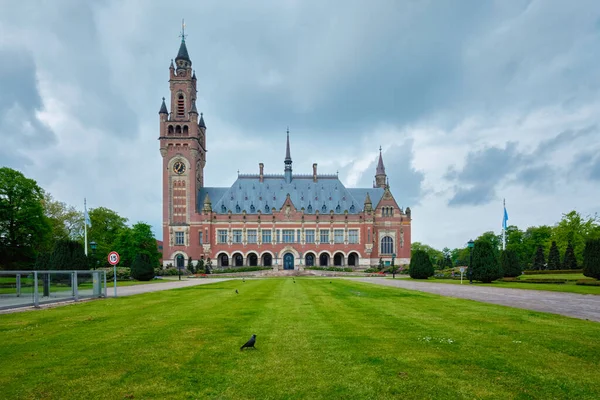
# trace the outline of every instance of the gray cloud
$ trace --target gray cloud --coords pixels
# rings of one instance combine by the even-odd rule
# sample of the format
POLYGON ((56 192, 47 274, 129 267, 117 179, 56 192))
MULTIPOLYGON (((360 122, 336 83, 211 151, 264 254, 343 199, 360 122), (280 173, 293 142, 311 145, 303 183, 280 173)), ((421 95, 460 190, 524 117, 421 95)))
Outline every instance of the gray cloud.
MULTIPOLYGON (((141 8, 138 1, 105 0, 92 2, 59 0, 47 3, 3 2, 0 28, 0 165, 24 166, 26 174, 51 187, 56 198, 76 204, 85 192, 98 204, 111 207, 130 218, 152 221, 160 237, 161 184, 157 137, 160 97, 168 97, 168 64, 177 52, 181 17, 187 18, 188 48, 198 79, 198 109, 204 111, 208 129, 207 185, 229 185, 235 178, 235 171, 253 172, 262 161, 269 173, 281 173, 286 126, 291 126, 294 173, 310 173, 312 162, 319 162, 319 171, 331 174, 351 157, 361 158, 361 146, 384 125, 403 131, 419 125, 442 131, 463 124, 465 120, 498 121, 505 115, 516 115, 524 120, 547 106, 584 120, 549 131, 547 140, 511 137, 506 145, 484 144, 483 133, 475 131, 464 146, 480 143, 481 148, 466 155, 463 169, 448 169, 445 179, 455 191, 450 206, 467 204, 483 206, 494 199, 499 185, 534 188, 547 194, 562 191, 566 177, 600 179, 600 166, 593 138, 597 134, 596 117, 577 117, 582 111, 600 101, 599 54, 588 49, 600 48, 600 10, 595 0, 583 0, 571 3, 519 0, 493 3, 475 0, 423 2, 385 0, 366 6, 363 1, 331 2, 283 2, 276 0, 231 4, 210 0, 204 2, 184 1, 174 8, 170 2, 154 2, 141 8), (53 131, 36 117, 48 99, 60 102, 59 117, 66 119, 53 131), (585 150, 590 155, 574 161, 585 150), (84 190, 82 182, 95 182, 84 190), (556 161, 564 156, 567 167, 556 161), (562 178, 561 186, 551 183, 562 178)), ((384 156, 392 190, 401 206, 421 204, 431 188, 441 183, 411 166, 415 159, 426 168, 438 160, 421 160, 416 140, 390 147, 384 156)), ((357 186, 371 186, 375 168, 375 159, 357 186)), ((340 167, 342 178, 349 171, 340 167)))

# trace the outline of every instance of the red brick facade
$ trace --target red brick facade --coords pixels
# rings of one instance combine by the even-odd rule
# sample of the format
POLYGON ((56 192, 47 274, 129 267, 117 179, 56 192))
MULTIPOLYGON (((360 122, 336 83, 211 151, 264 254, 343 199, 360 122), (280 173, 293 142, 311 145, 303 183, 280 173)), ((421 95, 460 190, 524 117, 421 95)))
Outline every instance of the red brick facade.
POLYGON ((284 175, 264 175, 262 162, 257 175, 240 175, 231 188, 204 188, 203 172, 206 160, 206 128, 203 117, 196 110, 196 78, 193 72, 185 43, 183 39, 175 64, 170 66, 170 112, 163 101, 160 113, 160 150, 163 160, 163 265, 186 265, 190 256, 195 264, 200 259, 211 260, 213 266, 228 265, 270 265, 280 269, 301 268, 307 264, 353 266, 361 268, 378 265, 380 258, 389 263, 395 254, 395 264, 408 264, 410 260, 411 238, 411 209, 401 210, 390 191, 381 154, 377 168, 375 188, 345 188, 336 175, 318 175, 316 163, 311 175, 293 175, 288 135, 284 175))

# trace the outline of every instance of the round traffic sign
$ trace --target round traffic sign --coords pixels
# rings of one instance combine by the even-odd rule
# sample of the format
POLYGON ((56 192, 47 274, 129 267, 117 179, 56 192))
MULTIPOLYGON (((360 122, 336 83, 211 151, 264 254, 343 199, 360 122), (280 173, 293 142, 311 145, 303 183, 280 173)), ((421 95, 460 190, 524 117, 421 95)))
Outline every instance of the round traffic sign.
POLYGON ((115 251, 113 251, 108 254, 108 262, 113 266, 118 264, 120 259, 120 258, 119 254, 115 251))

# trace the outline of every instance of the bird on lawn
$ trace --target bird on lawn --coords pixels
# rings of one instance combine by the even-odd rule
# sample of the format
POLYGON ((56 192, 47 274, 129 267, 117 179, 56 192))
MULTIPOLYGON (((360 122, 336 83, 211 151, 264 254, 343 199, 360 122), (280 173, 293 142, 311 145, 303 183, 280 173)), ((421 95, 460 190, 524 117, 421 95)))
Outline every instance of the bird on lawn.
POLYGON ((235 290, 236 294, 240 294, 239 293, 237 289, 235 290))
POLYGON ((256 334, 253 334, 251 338, 242 346, 241 345, 240 351, 241 351, 245 348, 251 348, 255 349, 256 334))

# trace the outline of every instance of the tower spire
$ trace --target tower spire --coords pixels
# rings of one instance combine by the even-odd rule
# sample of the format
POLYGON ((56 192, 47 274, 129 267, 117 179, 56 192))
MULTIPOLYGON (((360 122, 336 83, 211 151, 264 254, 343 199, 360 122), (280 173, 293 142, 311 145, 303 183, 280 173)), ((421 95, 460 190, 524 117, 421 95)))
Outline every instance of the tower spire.
POLYGON ((284 161, 285 167, 284 172, 285 180, 287 183, 291 183, 292 177, 292 161, 290 153, 289 134, 289 126, 287 129, 286 154, 286 156, 284 161))
POLYGON ((183 19, 182 22, 182 30, 180 36, 182 40, 180 46, 177 56, 175 60, 177 67, 177 69, 184 68, 191 68, 192 63, 189 56, 186 45, 185 40, 186 36, 185 31, 185 24, 183 19))
POLYGON ((386 188, 386 179, 387 177, 382 157, 382 150, 381 145, 379 149, 380 152, 377 166, 376 168, 375 183, 374 187, 386 188))

